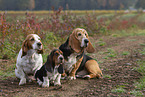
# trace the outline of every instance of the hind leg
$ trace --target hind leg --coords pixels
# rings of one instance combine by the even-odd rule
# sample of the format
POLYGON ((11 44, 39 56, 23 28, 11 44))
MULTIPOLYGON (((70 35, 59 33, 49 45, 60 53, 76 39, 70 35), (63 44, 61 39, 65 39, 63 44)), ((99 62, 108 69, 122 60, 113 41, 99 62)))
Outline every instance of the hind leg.
POLYGON ((83 78, 97 78, 95 77, 100 78, 101 78, 102 74, 102 72, 99 67, 98 63, 94 60, 89 60, 85 63, 85 67, 88 72, 88 75, 83 76, 83 78))

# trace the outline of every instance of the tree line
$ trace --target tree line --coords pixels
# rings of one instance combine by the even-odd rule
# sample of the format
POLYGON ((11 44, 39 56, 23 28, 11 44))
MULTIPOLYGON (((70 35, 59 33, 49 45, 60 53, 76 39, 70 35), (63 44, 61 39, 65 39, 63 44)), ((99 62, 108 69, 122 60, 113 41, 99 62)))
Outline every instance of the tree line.
POLYGON ((0 10, 51 10, 52 8, 52 7, 56 9, 58 9, 60 6, 63 7, 64 10, 68 9, 71 10, 98 10, 96 9, 105 10, 115 9, 113 10, 125 9, 129 8, 131 6, 138 8, 145 8, 145 0, 0 0, 0 10))

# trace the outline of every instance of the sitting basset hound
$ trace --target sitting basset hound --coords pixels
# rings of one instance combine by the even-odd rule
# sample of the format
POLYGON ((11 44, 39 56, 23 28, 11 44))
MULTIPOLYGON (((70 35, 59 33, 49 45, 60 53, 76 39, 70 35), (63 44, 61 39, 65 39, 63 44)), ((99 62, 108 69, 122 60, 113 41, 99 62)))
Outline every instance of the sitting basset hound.
POLYGON ((15 73, 16 77, 18 77, 20 80, 19 85, 22 85, 26 83, 26 81, 30 81, 29 76, 30 75, 35 75, 33 74, 37 71, 36 70, 40 69, 43 63, 42 55, 43 53, 43 46, 39 36, 35 34, 29 34, 23 42, 21 50, 20 50, 18 55, 17 58, 15 73))
POLYGON ((50 83, 56 85, 61 85, 60 78, 61 80, 61 74, 64 73, 63 65, 64 61, 64 59, 62 51, 58 50, 59 49, 54 49, 47 58, 47 59, 46 63, 42 66, 40 70, 37 71, 35 75, 35 79, 36 79, 38 84, 41 85, 43 86, 41 87, 49 87, 50 83))
POLYGON ((99 79, 102 75, 102 71, 100 69, 98 64, 95 60, 88 56, 84 54, 85 49, 88 53, 93 53, 95 50, 92 45, 89 39, 87 31, 85 29, 77 28, 76 28, 68 38, 66 42, 59 47, 59 48, 63 53, 65 61, 64 62, 64 67, 65 71, 68 76, 68 79, 72 80, 77 78, 75 77, 88 78, 93 78, 98 77, 99 79), (76 75, 78 76, 75 76, 76 75))

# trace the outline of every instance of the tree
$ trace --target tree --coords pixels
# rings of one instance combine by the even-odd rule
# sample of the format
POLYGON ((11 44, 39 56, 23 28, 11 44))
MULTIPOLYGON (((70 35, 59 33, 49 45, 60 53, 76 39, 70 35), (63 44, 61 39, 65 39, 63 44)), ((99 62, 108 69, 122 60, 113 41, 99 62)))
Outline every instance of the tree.
POLYGON ((35 8, 35 0, 30 0, 29 3, 29 9, 32 10, 35 8))
MULTIPOLYGON (((72 10, 88 10, 105 9, 105 10, 112 9, 126 9, 130 7, 131 6, 135 5, 135 4, 137 0, 0 0, 0 10, 51 10, 52 6, 56 9, 58 9, 61 5, 63 8, 64 9, 70 8, 68 9, 72 10), (67 5, 67 8, 66 7, 67 5)), ((141 8, 139 7, 145 8, 145 0, 138 0, 137 4, 136 5, 137 8, 141 8)))
POLYGON ((144 10, 145 6, 145 0, 138 0, 135 6, 137 8, 143 8, 144 10))
POLYGON ((51 0, 35 0, 35 10, 46 10, 51 9, 51 5, 50 4, 51 0))

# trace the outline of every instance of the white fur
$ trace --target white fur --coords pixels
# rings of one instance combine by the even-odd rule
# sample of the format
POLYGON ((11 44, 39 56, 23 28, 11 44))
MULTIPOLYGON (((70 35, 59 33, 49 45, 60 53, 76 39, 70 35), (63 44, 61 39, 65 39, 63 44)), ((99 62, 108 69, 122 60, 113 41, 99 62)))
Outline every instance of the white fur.
POLYGON ((33 49, 37 50, 42 49, 42 45, 40 46, 41 47, 37 46, 37 43, 41 42, 40 37, 38 35, 34 34, 32 34, 34 37, 35 41, 32 45, 33 49))
POLYGON ((60 58, 64 58, 63 55, 59 54, 61 55, 59 55, 57 61, 58 59, 58 63, 62 63, 60 62, 62 61, 63 64, 64 60, 65 59, 61 60, 60 61, 60 58))
POLYGON ((43 82, 38 78, 37 79, 37 83, 41 86, 43 82))
POLYGON ((19 86, 20 85, 21 85, 25 84, 28 76, 26 75, 31 73, 32 74, 33 74, 37 71, 36 70, 40 69, 43 63, 42 56, 42 55, 37 53, 38 48, 39 49, 42 49, 42 46, 40 47, 37 46, 37 43, 40 42, 40 39, 38 35, 34 34, 33 34, 35 41, 32 45, 32 48, 34 48, 27 51, 27 55, 26 55, 22 57, 21 58, 22 54, 22 47, 21 50, 19 52, 17 59, 15 72, 16 76, 16 77, 20 78, 19 86))
POLYGON ((75 80, 77 78, 74 76, 68 76, 68 78, 66 79, 71 80, 75 80))
POLYGON ((82 38, 81 47, 87 47, 88 46, 88 42, 87 45, 84 40, 87 39, 86 37, 84 38, 82 38))
POLYGON ((66 59, 64 62, 65 66, 64 64, 64 69, 68 72, 70 73, 73 68, 73 66, 71 66, 77 62, 76 56, 77 58, 77 53, 73 53, 69 56, 68 57, 68 62, 66 59))
POLYGON ((42 87, 49 87, 49 80, 47 76, 45 77, 43 77, 43 82, 42 87))

